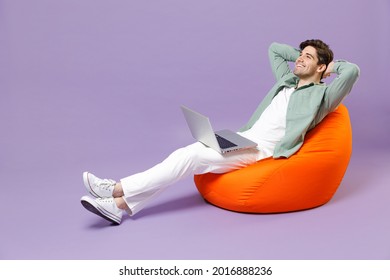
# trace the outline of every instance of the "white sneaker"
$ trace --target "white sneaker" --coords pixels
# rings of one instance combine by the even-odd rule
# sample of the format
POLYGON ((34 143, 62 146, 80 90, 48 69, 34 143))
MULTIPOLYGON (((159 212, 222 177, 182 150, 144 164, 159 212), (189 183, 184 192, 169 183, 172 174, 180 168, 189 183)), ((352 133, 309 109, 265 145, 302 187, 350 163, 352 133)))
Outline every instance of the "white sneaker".
POLYGON ((113 191, 116 183, 114 180, 108 179, 101 179, 92 174, 88 172, 84 172, 83 174, 83 178, 84 184, 87 190, 90 194, 96 198, 107 198, 112 197, 113 191))
POLYGON ((81 199, 81 204, 89 211, 109 221, 118 225, 121 223, 122 216, 123 212, 122 210, 118 208, 114 200, 114 198, 99 198, 93 199, 87 196, 83 196, 81 199))

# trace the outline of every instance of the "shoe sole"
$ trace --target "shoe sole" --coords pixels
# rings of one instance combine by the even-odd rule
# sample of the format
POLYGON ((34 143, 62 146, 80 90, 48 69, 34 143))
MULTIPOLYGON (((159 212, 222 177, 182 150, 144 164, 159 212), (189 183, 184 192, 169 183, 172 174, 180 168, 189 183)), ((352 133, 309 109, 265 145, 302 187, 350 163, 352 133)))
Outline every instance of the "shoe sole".
POLYGON ((83 198, 81 201, 81 203, 85 209, 117 225, 119 225, 121 221, 121 219, 111 213, 107 211, 92 200, 91 200, 87 198, 83 198))
POLYGON ((98 198, 102 198, 102 197, 95 193, 92 188, 89 181, 88 174, 91 174, 88 172, 84 172, 83 175, 83 181, 85 186, 87 190, 93 197, 98 198))

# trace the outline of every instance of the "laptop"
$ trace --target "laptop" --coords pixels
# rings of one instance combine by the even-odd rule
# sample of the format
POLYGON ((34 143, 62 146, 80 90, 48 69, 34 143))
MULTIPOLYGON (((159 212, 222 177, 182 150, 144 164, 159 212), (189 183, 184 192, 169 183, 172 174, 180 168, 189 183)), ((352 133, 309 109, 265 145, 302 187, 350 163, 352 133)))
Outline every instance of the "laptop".
POLYGON ((239 150, 253 148, 258 144, 230 130, 225 129, 215 132, 214 131, 209 120, 209 118, 185 106, 181 106, 181 108, 193 137, 198 141, 211 148, 223 154, 226 153, 239 150))

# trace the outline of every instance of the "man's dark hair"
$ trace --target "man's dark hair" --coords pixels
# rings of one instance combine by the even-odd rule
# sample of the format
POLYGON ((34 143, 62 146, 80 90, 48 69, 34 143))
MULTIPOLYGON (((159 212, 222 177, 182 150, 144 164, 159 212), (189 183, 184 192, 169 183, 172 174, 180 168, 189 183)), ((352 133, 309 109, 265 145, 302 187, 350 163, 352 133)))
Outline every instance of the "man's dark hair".
POLYGON ((318 65, 323 64, 325 64, 327 67, 329 63, 333 61, 333 53, 332 51, 327 44, 320 40, 316 39, 310 39, 312 40, 307 40, 301 43, 299 47, 300 47, 301 52, 305 47, 309 46, 313 47, 316 49, 319 62, 318 61, 318 65))

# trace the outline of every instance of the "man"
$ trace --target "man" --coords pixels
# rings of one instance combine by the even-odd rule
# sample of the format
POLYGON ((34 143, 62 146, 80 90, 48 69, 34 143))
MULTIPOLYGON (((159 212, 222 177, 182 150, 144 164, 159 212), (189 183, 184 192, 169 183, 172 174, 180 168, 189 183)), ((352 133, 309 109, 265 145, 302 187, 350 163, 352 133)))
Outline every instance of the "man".
POLYGON ((101 179, 88 172, 83 173, 84 184, 88 191, 94 198, 83 196, 80 201, 86 209, 116 224, 120 224, 123 212, 133 215, 140 211, 148 202, 168 186, 189 175, 212 172, 217 173, 223 173, 245 167, 267 157, 282 158, 288 158, 300 149, 303 143, 306 132, 316 126, 329 113, 336 109, 343 99, 351 90, 359 75, 359 69, 357 65, 341 60, 333 62, 333 53, 328 45, 319 40, 308 40, 301 43, 299 50, 287 45, 274 43, 269 47, 269 56, 273 72, 277 82, 260 104, 246 125, 238 133, 259 144, 257 148, 235 152, 223 155, 198 142, 177 150, 162 162, 148 170, 125 178, 117 182, 107 179, 101 179), (329 86, 320 81, 332 73, 338 74, 329 86), (295 62, 295 66, 292 72, 288 62, 295 62))

